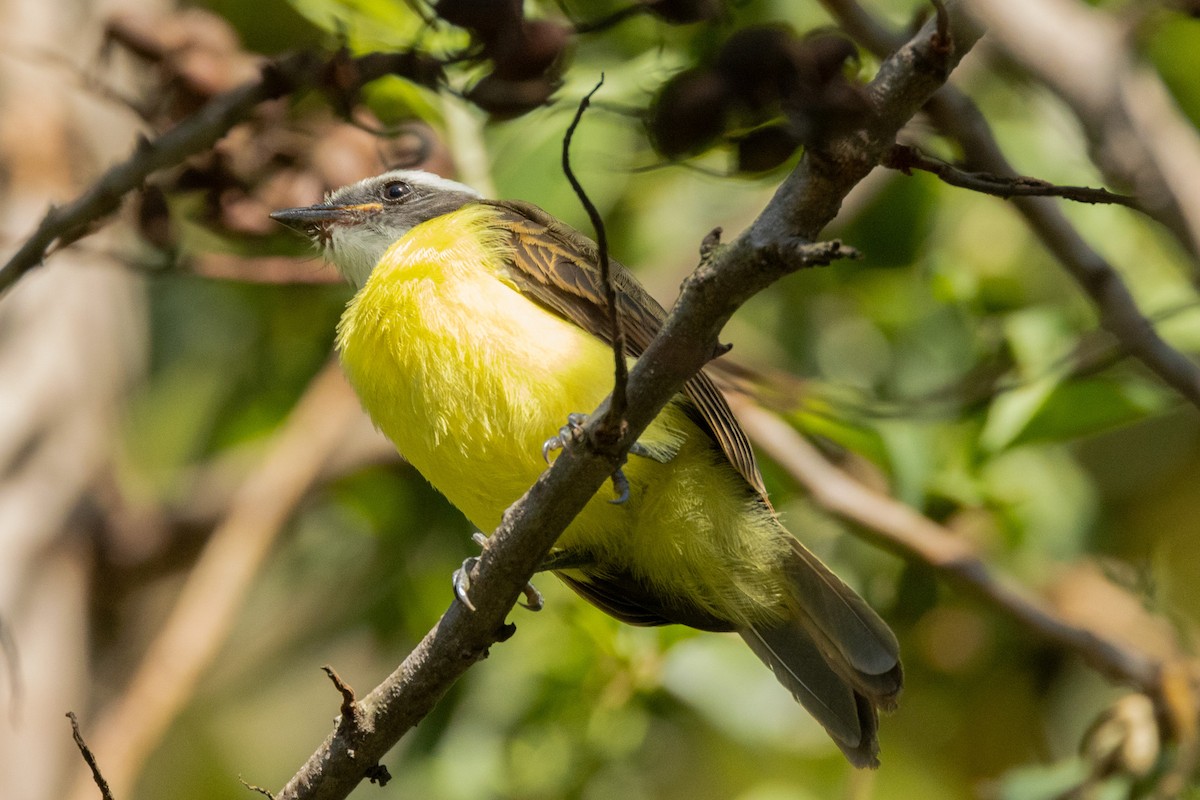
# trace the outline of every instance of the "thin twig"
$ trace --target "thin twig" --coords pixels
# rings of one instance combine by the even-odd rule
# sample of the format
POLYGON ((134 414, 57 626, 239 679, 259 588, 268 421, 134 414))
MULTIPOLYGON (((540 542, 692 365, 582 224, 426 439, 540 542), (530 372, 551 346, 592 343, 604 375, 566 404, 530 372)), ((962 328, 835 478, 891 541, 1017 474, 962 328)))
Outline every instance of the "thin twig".
MULTIPOLYGON (((1132 294, 1116 269, 1098 252, 1087 243, 1052 198, 1015 196, 1011 201, 1034 233, 1091 298, 1099 312, 1101 325, 1118 339, 1130 355, 1136 358, 1193 406, 1200 408, 1200 367, 1164 340, 1138 308, 1132 294)), ((972 100, 953 86, 945 86, 932 96, 927 109, 940 129, 960 144, 967 168, 1005 177, 1019 177, 998 145, 987 121, 972 100)), ((828 11, 853 36, 878 56, 885 57, 899 46, 904 40, 881 25, 854 0, 821 0, 828 11)))
POLYGON ((570 166, 570 144, 577 128, 592 98, 605 82, 602 73, 600 79, 590 92, 582 98, 563 139, 562 168, 573 189, 584 207, 595 230, 600 272, 605 294, 606 308, 609 320, 614 358, 614 386, 610 411, 615 426, 618 431, 623 423, 627 400, 628 369, 625 350, 625 338, 619 313, 617 290, 612 280, 606 229, 602 216, 589 197, 570 166))
POLYGON ((75 743, 91 772, 94 783, 100 791, 103 800, 115 800, 107 782, 102 774, 95 757, 83 738, 77 718, 73 711, 68 711, 65 716, 71 721, 72 733, 75 743))
POLYGON ((243 787, 253 792, 268 798, 268 800, 275 800, 274 794, 269 790, 263 787, 249 783, 239 776, 239 782, 242 782, 243 787))
POLYGON ((1111 192, 1107 189, 1054 184, 1040 179, 1022 176, 999 175, 982 172, 971 172, 923 153, 917 147, 897 144, 883 161, 884 166, 909 174, 915 169, 932 173, 949 185, 1003 198, 1026 196, 1055 197, 1090 204, 1109 204, 1120 205, 1137 210, 1141 210, 1138 200, 1132 196, 1111 192))
POLYGON ((322 668, 342 697, 342 701, 340 710, 344 723, 350 725, 354 730, 359 731, 363 730, 362 712, 353 688, 343 681, 331 665, 324 665, 322 668))

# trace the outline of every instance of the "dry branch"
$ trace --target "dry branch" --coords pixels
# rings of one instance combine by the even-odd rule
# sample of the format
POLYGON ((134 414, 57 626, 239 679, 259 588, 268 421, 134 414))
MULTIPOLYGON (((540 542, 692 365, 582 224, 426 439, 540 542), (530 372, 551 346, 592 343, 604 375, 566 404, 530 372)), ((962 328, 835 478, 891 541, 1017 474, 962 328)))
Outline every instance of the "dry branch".
POLYGON ((1024 197, 1056 197, 1089 204, 1113 204, 1139 209, 1138 201, 1131 196, 1111 192, 1103 188, 1058 185, 1039 179, 1023 176, 1009 176, 967 171, 949 163, 922 153, 916 147, 897 144, 886 159, 884 165, 908 174, 913 170, 926 171, 936 176, 949 185, 1003 198, 1024 197))
POLYGON ((83 738, 77 718, 74 712, 67 712, 66 717, 70 720, 73 739, 91 773, 95 785, 100 792, 102 800, 114 800, 114 796, 100 769, 97 761, 92 751, 83 738))

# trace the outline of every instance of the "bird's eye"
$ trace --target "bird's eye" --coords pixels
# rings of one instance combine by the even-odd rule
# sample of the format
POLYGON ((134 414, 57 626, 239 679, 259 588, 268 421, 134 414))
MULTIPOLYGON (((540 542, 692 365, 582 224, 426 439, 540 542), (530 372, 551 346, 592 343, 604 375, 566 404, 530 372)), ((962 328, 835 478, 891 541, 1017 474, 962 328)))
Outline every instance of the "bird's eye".
POLYGON ((412 193, 412 186, 404 181, 396 180, 387 182, 381 187, 380 194, 382 199, 386 202, 397 202, 402 200, 412 193))

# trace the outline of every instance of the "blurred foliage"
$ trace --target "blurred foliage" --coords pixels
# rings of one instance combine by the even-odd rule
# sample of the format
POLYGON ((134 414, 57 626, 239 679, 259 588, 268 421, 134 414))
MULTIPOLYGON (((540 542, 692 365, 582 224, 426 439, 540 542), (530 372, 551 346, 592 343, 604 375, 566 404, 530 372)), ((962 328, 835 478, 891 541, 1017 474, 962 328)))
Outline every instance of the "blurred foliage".
MULTIPOLYGON (((948 187, 930 178, 880 173, 863 183, 830 233, 865 251, 865 259, 798 274, 753 300, 725 331, 741 363, 806 379, 787 401, 799 428, 874 461, 901 499, 976 541, 998 568, 1035 587, 1057 580, 1069 565, 1101 557, 1126 560, 1140 576, 1127 587, 1190 635, 1200 604, 1197 474, 1200 470, 1200 426, 1159 383, 1097 336, 1094 311, 1003 201, 948 187)), ((853 774, 827 738, 737 640, 718 635, 622 627, 544 576, 548 607, 541 615, 513 612, 520 632, 473 669, 436 711, 384 761, 396 779, 384 789, 363 785, 354 796, 397 798, 705 798, 954 797, 1051 798, 1080 778, 1073 752, 1086 726, 1117 693, 1068 656, 1045 649, 996 613, 955 596, 928 572, 860 543, 811 505, 782 472, 765 464, 772 495, 790 527, 893 622, 901 638, 909 682, 899 711, 882 722, 883 768, 876 774, 853 774)), ((449 574, 473 549, 470 526, 408 467, 374 465, 335 481, 304 505, 264 576, 220 662, 150 764, 137 797, 244 797, 234 775, 263 786, 282 783, 328 731, 338 700, 318 666, 328 662, 363 692, 390 672, 451 601, 449 574)), ((709 60, 732 31, 756 22, 786 22, 801 32, 830 24, 814 1, 737 0, 715 21, 675 27, 646 14, 577 41, 552 103, 509 121, 492 121, 452 96, 437 97, 397 80, 363 98, 380 120, 416 117, 442 129, 459 159, 484 163, 498 195, 531 200, 586 232, 587 218, 559 172, 561 137, 578 100, 604 72, 605 83, 575 142, 572 163, 606 218, 613 251, 668 305, 706 233, 719 224, 732 235, 756 215, 788 168, 736 178, 732 150, 719 146, 683 164, 669 165, 649 146, 641 113, 672 74, 709 60)), ((347 289, 325 285, 248 285, 164 269, 151 276, 153 369, 130 410, 121 486, 147 502, 179 500, 189 467, 270 436, 327 355, 347 289)), ((463 30, 432 27, 399 0, 295 0, 254 5, 208 0, 255 51, 344 41, 356 52, 418 44, 441 54, 467 45, 463 30)), ((1157 226, 1121 207, 1068 207, 1072 220, 1116 265, 1164 334, 1186 351, 1200 350, 1193 268, 1157 226)), ((1020 171, 1071 184, 1101 184, 1077 127, 1052 95, 986 64, 975 64, 968 84, 1020 171)), ((1164 14, 1141 29, 1139 45, 1195 120, 1200 22, 1164 14)), ((924 7, 915 0, 877 0, 869 5, 899 26, 924 7)), ((561 4, 579 19, 600 19, 623 3, 570 0, 561 4)), ((302 131, 325 112, 310 97, 293 103, 290 124, 302 131)), ((249 251, 262 257, 282 252, 278 237, 262 237, 249 251)), ((451 77, 460 92, 482 75, 477 64, 451 77)), ((184 251, 194 256, 210 240, 193 237, 184 251)), ((548 1, 530 11, 561 20, 548 1)), ((128 603, 160 597, 157 583, 128 603)), ((847 68, 869 78, 873 60, 847 68)))

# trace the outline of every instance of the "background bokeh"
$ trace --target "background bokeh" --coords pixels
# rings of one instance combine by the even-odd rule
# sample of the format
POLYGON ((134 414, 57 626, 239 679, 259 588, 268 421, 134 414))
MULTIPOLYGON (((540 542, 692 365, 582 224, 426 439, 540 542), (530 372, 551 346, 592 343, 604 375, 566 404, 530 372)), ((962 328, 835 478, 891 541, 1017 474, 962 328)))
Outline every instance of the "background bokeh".
MULTIPOLYGON (((316 91, 272 103, 206 153, 159 175, 98 234, 54 255, 0 300, 0 766, 0 798, 93 797, 62 713, 75 710, 86 734, 122 700, 157 636, 232 510, 256 507, 244 495, 285 435, 327 444, 260 555, 228 551, 248 566, 239 583, 209 582, 213 609, 236 597, 227 625, 193 628, 214 650, 149 749, 130 799, 247 797, 242 783, 281 786, 329 731, 339 699, 319 667, 327 663, 362 693, 386 677, 449 604, 451 571, 474 550, 469 523, 372 435, 343 388, 322 389, 299 431, 286 422, 330 359, 334 327, 349 293, 303 243, 265 218, 271 208, 315 202, 328 188, 375 173, 420 143, 433 165, 500 196, 531 200, 586 233, 590 223, 559 169, 561 139, 579 98, 606 77, 572 147, 573 166, 606 219, 612 250, 668 306, 712 227, 734 234, 756 217, 797 157, 763 173, 737 173, 734 146, 718 144, 681 163, 668 163, 647 141, 644 110, 673 73, 708 60, 734 29, 780 21, 803 33, 832 23, 812 0, 736 0, 714 21, 675 26, 648 14, 576 40, 551 103, 499 121, 449 91, 438 94, 395 78, 371 85, 345 119, 316 91)), ((1097 327, 1096 311, 1005 201, 881 168, 853 191, 831 231, 865 256, 792 276, 750 301, 724 331, 735 360, 760 372, 773 408, 864 477, 975 545, 997 572, 1071 619, 1182 665, 1200 610, 1200 419, 1097 327)), ((872 547, 805 495, 789 475, 764 458, 766 482, 786 524, 869 600, 900 634, 908 680, 899 710, 882 721, 882 769, 858 774, 735 636, 622 627, 544 576, 545 611, 513 614, 519 633, 494 649, 384 761, 394 780, 353 796, 438 799, 517 798, 1053 798, 1081 783, 1089 765, 1076 755, 1087 728, 1126 690, 941 580, 934 570, 872 547)), ((0 169, 4 246, 17 245, 51 202, 66 202, 146 136, 178 123, 208 98, 256 74, 258 55, 344 44, 354 53, 414 45, 440 55, 467 45, 462 29, 429 27, 411 4, 394 0, 281 0, 137 5, 6 0, 0 5, 0 169), (142 36, 158 53, 130 54, 142 36)), ((1062 102, 984 42, 955 78, 979 104, 1018 171, 1061 184, 1103 185, 1076 120, 1062 102)), ((1086 238, 1120 269, 1148 319, 1180 351, 1200 352, 1195 263, 1161 226, 1126 207, 1073 204, 1064 209, 1086 238)), ((1200 122, 1200 22, 1162 6, 1100 1, 1095 8, 1130 25, 1129 49, 1162 79, 1191 123, 1200 122)), ((870 0, 868 8, 899 30, 925 9, 918 1, 870 0)), ((957 154, 919 117, 904 137, 945 159, 957 154)), ((1093 788, 1101 798, 1137 795, 1142 783, 1121 774, 1093 788)), ((125 759, 119 734, 93 740, 101 767, 125 759)), ((576 18, 599 19, 621 2, 564 2, 576 18)), ((451 70, 451 85, 464 91, 488 69, 470 64, 451 70)), ((878 63, 864 51, 849 73, 867 80, 878 63)), ((529 16, 564 17, 550 2, 527 4, 529 16)))

